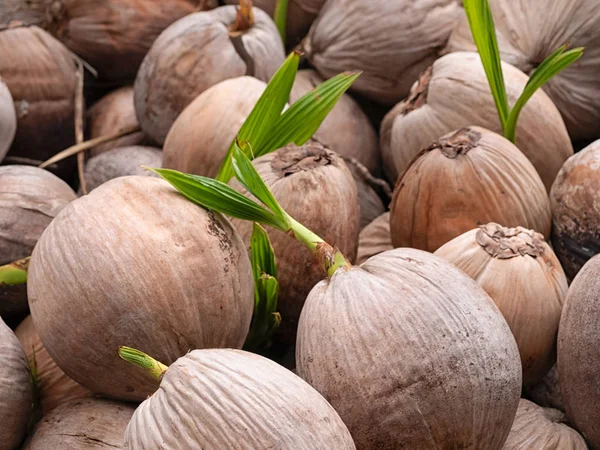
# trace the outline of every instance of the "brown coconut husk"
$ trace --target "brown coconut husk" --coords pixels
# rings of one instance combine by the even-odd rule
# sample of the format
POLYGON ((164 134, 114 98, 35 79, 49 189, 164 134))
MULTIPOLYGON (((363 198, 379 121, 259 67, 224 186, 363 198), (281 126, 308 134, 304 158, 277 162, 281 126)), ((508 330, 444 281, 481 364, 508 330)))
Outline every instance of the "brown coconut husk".
POLYGON ((17 120, 13 99, 11 93, 1 77, 0 78, 0 163, 8 151, 14 138, 16 132, 17 120))

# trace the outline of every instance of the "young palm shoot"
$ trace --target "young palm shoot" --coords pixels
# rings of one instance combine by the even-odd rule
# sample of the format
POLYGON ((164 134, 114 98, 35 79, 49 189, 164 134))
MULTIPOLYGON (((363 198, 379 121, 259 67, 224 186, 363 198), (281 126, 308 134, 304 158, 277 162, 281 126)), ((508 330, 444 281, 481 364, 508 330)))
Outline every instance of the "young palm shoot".
POLYGON ((24 284, 27 282, 27 272, 29 264, 30 257, 29 257, 1 266, 0 267, 0 286, 6 285, 9 286, 24 284))
POLYGON ((535 92, 554 76, 578 60, 583 55, 583 47, 574 48, 569 50, 563 45, 543 61, 532 74, 522 93, 512 108, 508 104, 506 90, 501 66, 501 62, 493 18, 488 0, 464 0, 463 3, 473 38, 479 53, 498 112, 504 136, 514 143, 516 136, 516 127, 519 115, 525 105, 535 92))
POLYGON ((274 21, 278 29, 282 40, 285 47, 286 41, 286 25, 288 6, 288 0, 277 0, 276 2, 274 14, 274 21))

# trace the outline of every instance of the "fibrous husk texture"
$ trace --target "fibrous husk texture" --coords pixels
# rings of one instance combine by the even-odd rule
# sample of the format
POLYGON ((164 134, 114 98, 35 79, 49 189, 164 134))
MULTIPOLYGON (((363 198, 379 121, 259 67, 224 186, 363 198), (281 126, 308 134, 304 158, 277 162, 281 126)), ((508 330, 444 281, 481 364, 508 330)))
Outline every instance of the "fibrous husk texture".
POLYGON ((600 422, 598 418, 598 406, 600 402, 600 336, 600 256, 595 256, 586 264, 575 278, 569 289, 560 323, 558 339, 558 367, 560 386, 567 415, 573 425, 585 438, 591 449, 595 450, 600 449, 600 422))
POLYGON ((121 449, 124 441, 124 431, 135 409, 133 405, 101 399, 79 399, 65 404, 46 415, 38 425, 32 438, 24 450, 46 450, 50 449, 73 450, 102 450, 121 449))
MULTIPOLYGON (((135 112, 133 96, 133 86, 126 86, 111 92, 103 97, 88 110, 88 126, 91 139, 112 134, 120 130, 132 127, 139 125, 135 112)), ((119 147, 123 147, 143 144, 148 141, 143 132, 139 131, 131 134, 96 146, 90 150, 90 155, 94 156, 108 150, 119 147)))
POLYGON ((0 163, 8 151, 14 138, 16 131, 17 121, 15 109, 12 96, 2 78, 0 76, 0 163))
POLYGON ((153 168, 159 168, 162 163, 162 152, 158 149, 152 147, 138 146, 130 146, 111 149, 89 159, 85 165, 84 175, 87 185, 88 192, 113 178, 132 175, 158 177, 155 173, 146 169, 142 166, 153 168))
POLYGON ((600 252, 600 204, 597 199, 600 191, 600 141, 596 141, 567 160, 560 171, 552 187, 550 197, 553 219, 552 242, 555 250, 569 278, 573 279, 586 262, 596 254, 600 252))
MULTIPOLYGON (((381 126, 380 145, 385 172, 389 180, 393 182, 404 172, 418 153, 441 136, 461 127, 476 125, 501 134, 502 130, 497 111, 479 55, 471 52, 458 52, 444 56, 436 61, 430 69, 423 73, 411 90, 410 95, 387 114, 381 126)), ((548 192, 563 162, 573 154, 573 148, 559 111, 543 90, 538 90, 531 98, 521 112, 516 130, 516 146, 526 155, 538 172, 548 192)), ((514 105, 529 79, 526 75, 506 62, 502 66, 509 104, 514 105)))
POLYGON ((476 281, 489 295, 501 311, 515 337, 521 357, 524 385, 530 385, 541 380, 556 361, 556 338, 562 309, 568 286, 567 279, 556 256, 541 234, 521 227, 507 228, 494 223, 489 223, 478 228, 465 233, 449 242, 437 250, 435 254, 456 266, 476 281))
POLYGON ((74 57, 62 44, 46 32, 35 26, 0 29, 0 72, 13 97, 17 118, 17 128, 15 137, 8 155, 31 159, 41 162, 74 143, 74 106, 77 83, 74 57))
POLYGON ((316 285, 307 298, 299 324, 296 354, 296 372, 320 392, 333 406, 349 429, 359 449, 448 449, 465 448, 500 449, 508 435, 518 404, 521 387, 521 370, 517 346, 507 324, 489 296, 461 271, 437 257, 415 249, 397 249, 382 253, 349 270, 338 270, 331 278, 316 285))
POLYGON ((523 395, 537 404, 543 407, 557 409, 563 411, 565 410, 560 389, 560 384, 558 378, 558 371, 556 363, 539 383, 529 386, 524 387, 523 395))
POLYGON ((253 285, 250 264, 245 246, 227 219, 197 206, 183 197, 161 179, 132 176, 113 179, 73 202, 59 214, 42 235, 33 253, 28 273, 28 297, 34 324, 49 354, 66 374, 93 392, 117 399, 142 400, 157 388, 157 383, 136 367, 120 359, 116 351, 122 345, 138 348, 168 365, 193 348, 222 347, 240 348, 245 340, 253 310, 253 285))
MULTIPOLYGON (((535 0, 516 3, 510 0, 490 0, 501 58, 529 75, 548 56, 564 44, 570 47, 584 46, 584 55, 580 60, 551 79, 544 87, 562 114, 570 135, 575 140, 594 139, 600 137, 600 132, 597 125, 600 120, 600 80, 597 76, 600 66, 600 35, 596 32, 600 26, 600 12, 596 0, 558 0, 550 2, 543 0, 535 0)), ((475 50, 466 16, 463 16, 452 34, 448 44, 448 51, 467 50, 475 50)))
POLYGON ((452 239, 485 223, 494 222, 510 227, 520 226, 540 232, 545 238, 549 237, 551 225, 550 205, 545 188, 536 170, 523 154, 510 141, 486 129, 471 126, 443 136, 420 154, 397 183, 391 205, 391 234, 394 247, 410 247, 434 251, 452 239))
POLYGON ((134 99, 137 116, 143 131, 158 143, 162 145, 174 121, 187 105, 205 90, 226 79, 248 75, 267 82, 283 62, 285 57, 282 43, 276 27, 271 18, 259 8, 253 8, 255 23, 245 32, 230 31, 230 27, 234 24, 237 12, 235 6, 224 6, 211 11, 191 14, 175 22, 158 37, 144 59, 136 78, 134 99))
POLYGON ((356 448, 346 427, 336 412, 318 392, 294 374, 276 363, 252 353, 228 349, 196 350, 178 360, 167 370, 157 391, 137 409, 125 433, 125 450, 149 450, 166 447, 173 450, 232 448, 262 449, 275 448, 283 450, 310 449, 352 450, 356 448))
POLYGON ((370 258, 385 251, 393 249, 391 238, 390 225, 390 212, 385 212, 372 221, 369 225, 362 229, 359 235, 358 248, 356 262, 358 264, 362 264, 370 258))
POLYGON ((46 350, 34 326, 31 316, 29 316, 16 328, 15 333, 21 344, 24 350, 31 367, 35 364, 37 375, 37 392, 39 396, 40 405, 42 414, 45 415, 62 404, 81 398, 93 396, 92 392, 77 383, 66 375, 56 364, 46 350))
POLYGON ((423 70, 435 61, 441 48, 445 46, 449 36, 462 11, 459 0, 436 0, 425 2, 402 0, 391 1, 379 0, 360 2, 352 0, 331 0, 326 3, 311 28, 304 46, 308 59, 324 78, 329 78, 346 70, 362 70, 363 74, 353 85, 351 89, 369 98, 385 104, 392 104, 401 100, 407 95, 411 86, 423 70))
POLYGON ((163 151, 163 167, 204 176, 213 177, 217 175, 227 152, 244 122, 265 89, 266 83, 252 77, 244 76, 223 81, 211 87, 198 96, 183 111, 175 121, 166 139, 163 151))
POLYGON ((0 450, 13 450, 18 448, 26 432, 32 408, 32 394, 28 364, 22 348, 17 338, 7 325, 0 318, 0 381, 0 438, 0 450))

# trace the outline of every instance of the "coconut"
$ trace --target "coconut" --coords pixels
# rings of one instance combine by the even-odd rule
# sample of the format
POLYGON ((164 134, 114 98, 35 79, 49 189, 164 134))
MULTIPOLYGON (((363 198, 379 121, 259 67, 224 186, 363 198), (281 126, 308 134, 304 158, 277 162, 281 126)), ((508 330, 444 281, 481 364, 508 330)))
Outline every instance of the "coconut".
POLYGON ((12 96, 2 78, 0 76, 0 163, 8 151, 14 138, 16 132, 17 120, 12 96))
POLYGON ((539 405, 548 408, 557 409, 563 411, 565 410, 559 383, 557 365, 555 364, 539 383, 529 386, 524 387, 524 396, 539 405))
MULTIPOLYGON (((600 81, 597 76, 600 66, 600 35, 596 32, 600 25, 600 13, 596 0, 559 0, 549 3, 544 0, 536 0, 524 2, 517 8, 512 0, 491 0, 490 5, 494 19, 501 58, 526 73, 532 73, 545 58, 555 52, 559 46, 566 44, 570 47, 585 47, 584 55, 580 60, 552 78, 544 87, 562 114, 570 135, 575 140, 585 140, 600 138, 600 133, 597 125, 600 120, 600 81), (538 13, 543 9, 543 17, 538 13)), ((465 15, 454 30, 448 44, 448 51, 467 50, 475 50, 467 19, 465 15)))
POLYGON ((16 329, 15 333, 21 344, 25 352, 27 359, 33 368, 34 360, 37 374, 37 384, 36 386, 42 414, 45 415, 60 405, 80 398, 91 397, 93 394, 70 378, 59 368, 50 356, 43 345, 32 321, 31 316, 27 316, 16 329))
MULTIPOLYGON (((356 185, 342 158, 319 143, 310 141, 302 146, 291 144, 276 151, 262 156, 253 161, 254 167, 281 206, 296 220, 339 249, 353 262, 356 256, 359 227, 359 208, 356 185)), ((295 342, 298 319, 308 292, 323 278, 323 270, 301 243, 291 238, 285 233, 269 228, 268 233, 277 259, 279 290, 278 306, 282 321, 276 337, 285 345, 295 342)), ((248 245, 252 232, 252 223, 234 219, 234 224, 248 245)), ((234 187, 247 195, 247 191, 236 181, 231 181, 234 187)))
POLYGON ((337 270, 330 279, 322 281, 314 287, 306 300, 299 323, 296 353, 297 373, 320 392, 331 404, 348 427, 358 448, 366 450, 452 448, 500 449, 508 435, 518 404, 521 388, 521 370, 518 349, 508 326, 489 296, 464 273, 437 257, 415 249, 396 249, 374 256, 360 266, 337 270))
POLYGON ((32 397, 29 369, 25 355, 22 348, 14 334, 0 318, 0 380, 0 424, 0 450, 12 450, 18 448, 26 432, 31 413, 32 397))
POLYGON ((587 450, 588 448, 582 436, 573 429, 567 425, 567 417, 559 410, 548 408, 543 408, 525 399, 521 399, 519 405, 515 419, 508 438, 503 448, 505 450, 555 449, 576 450, 587 450))
POLYGON ((227 152, 244 122, 258 100, 266 88, 266 83, 251 77, 239 77, 223 81, 208 89, 196 98, 181 114, 174 123, 167 137, 163 150, 163 167, 210 177, 216 177, 227 152))
POLYGON ((573 281, 569 289, 560 323, 558 338, 558 371, 562 395, 567 415, 576 429, 581 432, 592 449, 600 449, 600 422, 598 418, 598 407, 600 399, 600 334, 598 324, 600 320, 600 256, 595 256, 585 265, 573 281))
POLYGON ((210 347, 241 348, 248 331, 254 306, 252 274, 247 251, 240 237, 227 220, 188 201, 162 180, 150 177, 131 176, 113 179, 68 205, 45 230, 32 255, 28 277, 28 295, 33 322, 48 353, 68 376, 92 391, 115 399, 142 400, 155 389, 157 384, 118 358, 116 349, 123 344, 137 346, 170 363, 192 349, 210 347))
POLYGON ((390 224, 390 212, 385 212, 375 219, 362 230, 359 235, 358 248, 356 262, 358 264, 362 264, 370 258, 378 254, 394 248, 391 241, 390 224))
POLYGON ((545 239, 549 237, 551 226, 550 204, 543 184, 533 165, 511 142, 499 135, 483 128, 471 126, 446 135, 421 152, 403 176, 398 179, 391 205, 391 234, 394 247, 413 247, 433 252, 452 239, 485 223, 494 222, 510 227, 521 226, 542 233, 545 239))
MULTIPOLYGON (((88 110, 88 126, 91 139, 112 134, 122 129, 132 128, 139 125, 135 113, 135 109, 133 99, 133 86, 126 86, 113 91, 103 97, 88 110)), ((138 145, 145 143, 148 139, 144 136, 143 132, 139 131, 103 144, 98 145, 90 150, 90 155, 93 156, 118 147, 124 147, 138 145)))
POLYGON ((321 395, 301 379, 283 367, 261 356, 239 350, 225 349, 194 350, 176 361, 164 374, 158 391, 140 405, 134 414, 125 432, 125 449, 192 449, 201 448, 206 449, 229 448, 262 449, 275 448, 283 450, 307 449, 355 449, 351 436, 339 416, 321 395), (158 423, 169 423, 168 427, 155 426, 158 423))
POLYGON ((353 85, 351 89, 367 97, 386 104, 394 104, 405 97, 418 75, 438 57, 439 50, 444 46, 459 16, 463 13, 458 0, 438 0, 426 2, 417 2, 409 0, 378 0, 363 2, 352 0, 329 0, 325 5, 311 28, 303 45, 308 59, 324 78, 329 78, 345 70, 354 69, 362 70, 363 74, 353 85))
POLYGON ((154 168, 160 167, 162 162, 162 152, 158 149, 150 147, 140 146, 129 146, 116 148, 102 153, 89 159, 85 164, 84 177, 86 181, 88 191, 92 190, 104 183, 114 178, 131 175, 148 176, 158 176, 153 172, 146 170, 143 166, 154 168))
POLYGON ((596 199, 600 188, 600 141, 596 141, 567 160, 560 171, 552 187, 550 197, 553 223, 552 242, 557 255, 570 279, 573 279, 586 262, 593 256, 600 252, 600 205, 596 199))
MULTIPOLYGON (((431 68, 425 71, 413 86, 408 97, 389 112, 381 126, 380 147, 386 175, 390 181, 395 181, 407 168, 415 156, 432 142, 452 130, 471 125, 477 125, 498 133, 502 131, 497 111, 479 55, 471 52, 459 52, 444 56, 436 61, 431 68)), ((531 98, 521 112, 516 130, 516 145, 532 163, 540 175, 548 192, 563 162, 573 154, 573 147, 559 111, 545 92, 539 89, 531 98)), ((526 75, 506 62, 502 66, 509 104, 513 105, 522 92, 529 79, 526 75)))
MULTIPOLYGON (((74 107, 77 84, 75 60, 72 55, 62 44, 40 28, 34 26, 26 27, 22 26, 0 29, 0 72, 12 95, 17 116, 17 128, 15 137, 8 155, 13 157, 26 158, 35 164, 47 160, 56 153, 75 143, 74 124, 74 107)), ((72 161, 62 164, 63 168, 71 166, 72 161)))
POLYGON ((277 28, 270 17, 260 9, 253 8, 254 22, 244 27, 237 24, 241 21, 235 6, 223 6, 211 11, 192 14, 175 22, 158 37, 144 59, 136 78, 134 99, 137 117, 144 132, 158 143, 163 144, 171 126, 179 114, 200 94, 212 86, 226 79, 248 75, 267 82, 285 60, 284 50, 277 28))
POLYGON ((71 401, 54 410, 46 416, 42 420, 37 426, 34 434, 24 450, 45 450, 50 449, 73 450, 89 450, 122 448, 124 439, 123 435, 129 421, 135 410, 134 406, 107 400, 90 398, 71 401))
POLYGON ((504 316, 512 331, 519 348, 523 372, 523 384, 530 385, 539 382, 550 369, 556 360, 556 338, 562 309, 568 286, 567 279, 556 256, 541 234, 520 227, 507 228, 495 223, 489 223, 478 228, 467 232, 452 240, 438 249, 435 254, 456 266, 476 281, 492 298, 504 316))
POLYGON ((352 169, 352 165, 350 162, 349 167, 354 176, 357 187, 360 211, 360 216, 359 229, 361 230, 375 219, 386 211, 386 209, 381 199, 375 190, 352 169))

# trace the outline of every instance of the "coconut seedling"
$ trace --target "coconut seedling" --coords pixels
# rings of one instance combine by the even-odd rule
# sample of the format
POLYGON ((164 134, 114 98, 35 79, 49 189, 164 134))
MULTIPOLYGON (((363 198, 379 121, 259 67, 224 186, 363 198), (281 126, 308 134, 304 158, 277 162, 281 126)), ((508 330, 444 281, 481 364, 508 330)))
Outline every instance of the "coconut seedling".
POLYGON ((504 316, 515 337, 521 357, 524 385, 531 385, 540 381, 556 361, 556 338, 562 309, 568 286, 567 279, 556 256, 541 234, 521 227, 507 228, 495 223, 489 223, 461 235, 439 248, 435 254, 457 267, 475 280, 492 298, 504 316))
POLYGON ((390 212, 385 212, 379 216, 360 231, 358 242, 358 246, 356 264, 362 264, 373 256, 385 252, 394 248, 391 240, 390 221, 390 212))
POLYGON ((542 181, 532 164, 511 142, 497 134, 479 127, 472 126, 461 129, 442 137, 420 153, 403 176, 398 179, 392 200, 390 222, 393 247, 411 247, 433 252, 454 238, 483 224, 493 222, 510 227, 522 226, 540 232, 547 240, 551 229, 551 219, 550 204, 542 181))
POLYGON ((257 449, 276 448, 284 450, 297 449, 300 444, 303 449, 351 450, 356 448, 346 427, 334 409, 315 389, 293 373, 268 359, 252 353, 233 349, 214 349, 194 350, 167 367, 145 354, 131 348, 121 347, 119 353, 123 359, 145 369, 143 373, 161 381, 158 390, 138 407, 126 429, 124 448, 139 450, 162 448, 177 449, 208 448, 250 448, 257 449), (160 423, 170 423, 165 427, 160 423))
POLYGON ((17 120, 12 96, 2 78, 0 76, 0 163, 8 151, 14 138, 16 132, 17 120))
POLYGON ((159 35, 146 55, 138 72, 134 87, 134 98, 137 117, 144 132, 159 144, 163 144, 171 126, 179 114, 200 94, 212 86, 226 79, 248 75, 266 82, 273 76, 285 58, 283 46, 275 24, 265 12, 252 6, 251 0, 240 0, 240 6, 223 6, 210 11, 191 14, 175 22, 159 35))

